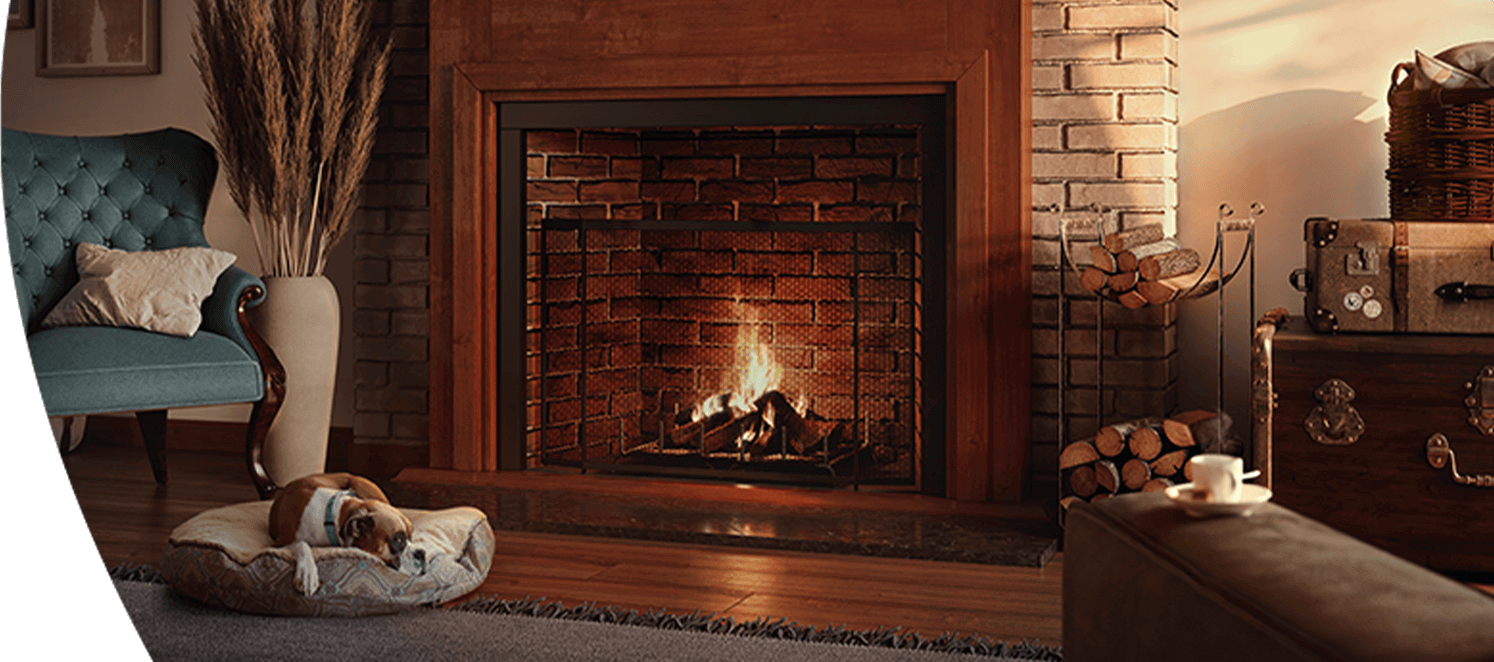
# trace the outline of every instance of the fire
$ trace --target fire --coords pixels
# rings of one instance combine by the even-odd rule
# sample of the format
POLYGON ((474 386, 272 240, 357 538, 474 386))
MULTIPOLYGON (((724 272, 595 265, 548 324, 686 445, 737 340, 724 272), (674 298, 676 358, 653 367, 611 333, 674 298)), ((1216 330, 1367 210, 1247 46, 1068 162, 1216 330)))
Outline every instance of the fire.
MULTIPOLYGON (((738 369, 726 379, 721 394, 705 399, 692 410, 691 420, 697 422, 708 418, 729 409, 734 417, 745 416, 759 411, 759 400, 768 394, 780 390, 784 371, 775 359, 771 347, 759 339, 758 324, 747 324, 739 330, 736 348, 738 369)), ((778 412, 771 407, 761 411, 761 424, 746 428, 737 442, 738 448, 751 443, 759 436, 770 433, 778 424, 778 412)), ((800 393, 792 407, 801 417, 807 414, 811 400, 805 395, 800 393)))

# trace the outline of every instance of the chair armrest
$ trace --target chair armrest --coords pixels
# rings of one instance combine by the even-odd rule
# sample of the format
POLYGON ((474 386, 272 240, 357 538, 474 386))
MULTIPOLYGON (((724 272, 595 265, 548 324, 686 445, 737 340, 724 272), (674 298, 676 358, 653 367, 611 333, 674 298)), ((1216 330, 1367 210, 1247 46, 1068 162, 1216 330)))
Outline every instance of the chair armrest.
POLYGON ((218 277, 212 294, 202 304, 202 321, 201 328, 230 338, 252 356, 256 355, 255 349, 243 330, 238 319, 238 301, 243 292, 250 287, 259 286, 261 294, 248 302, 247 307, 254 307, 264 300, 265 285, 261 279, 236 266, 230 266, 218 277))

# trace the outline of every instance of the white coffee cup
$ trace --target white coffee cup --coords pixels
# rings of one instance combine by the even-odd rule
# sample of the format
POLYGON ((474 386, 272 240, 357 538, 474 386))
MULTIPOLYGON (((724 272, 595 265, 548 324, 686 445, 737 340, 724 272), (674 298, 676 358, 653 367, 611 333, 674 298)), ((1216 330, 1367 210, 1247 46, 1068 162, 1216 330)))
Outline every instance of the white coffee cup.
POLYGON ((1243 482, 1243 458, 1224 454, 1200 454, 1189 459, 1193 481, 1193 495, 1195 499, 1211 503, 1233 503, 1240 501, 1243 482))

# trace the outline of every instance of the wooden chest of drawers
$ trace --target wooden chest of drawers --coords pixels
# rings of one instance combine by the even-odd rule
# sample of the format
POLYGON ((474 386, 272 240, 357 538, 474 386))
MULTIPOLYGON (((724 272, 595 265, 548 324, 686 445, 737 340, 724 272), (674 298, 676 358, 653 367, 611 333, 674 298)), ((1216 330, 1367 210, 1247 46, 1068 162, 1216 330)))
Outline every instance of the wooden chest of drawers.
POLYGON ((1494 571, 1494 336, 1316 334, 1298 319, 1278 328, 1268 322, 1256 329, 1254 353, 1254 460, 1274 494, 1273 501, 1417 563, 1448 570, 1494 571), (1268 406, 1274 390, 1275 410, 1268 406))

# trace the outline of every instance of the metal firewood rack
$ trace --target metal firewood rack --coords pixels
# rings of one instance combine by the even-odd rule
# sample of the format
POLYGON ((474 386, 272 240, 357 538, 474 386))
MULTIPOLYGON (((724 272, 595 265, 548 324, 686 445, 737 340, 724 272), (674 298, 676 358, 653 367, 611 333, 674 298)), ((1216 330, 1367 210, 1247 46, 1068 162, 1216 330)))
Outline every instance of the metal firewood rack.
MULTIPOLYGON (((1227 202, 1219 205, 1214 244, 1207 263, 1191 286, 1175 293, 1172 299, 1158 306, 1214 294, 1217 299, 1217 364, 1216 411, 1223 411, 1225 350, 1224 331, 1224 289, 1249 262, 1249 318, 1254 321, 1256 313, 1256 272, 1254 251, 1256 219, 1265 213, 1264 205, 1253 202, 1245 219, 1233 218, 1234 210, 1227 202), (1207 275, 1226 264, 1225 233, 1241 233, 1246 235, 1238 260, 1228 273, 1221 273, 1216 287, 1209 289, 1207 275)), ((1068 444, 1067 399, 1069 388, 1068 350, 1066 346, 1067 316, 1067 282, 1070 272, 1077 280, 1083 268, 1072 257, 1073 236, 1092 229, 1094 240, 1099 242, 1109 232, 1119 231, 1119 221, 1114 212, 1102 210, 1096 219, 1066 218, 1060 221, 1060 280, 1058 288, 1058 335, 1057 348, 1059 361, 1058 418, 1058 438, 1061 446, 1068 444)), ((1108 286, 1095 291, 1095 352, 1096 430, 1104 425, 1104 322, 1106 301, 1119 304, 1119 293, 1109 290, 1108 286)), ((1223 425, 1218 434, 1223 435, 1223 425)))

